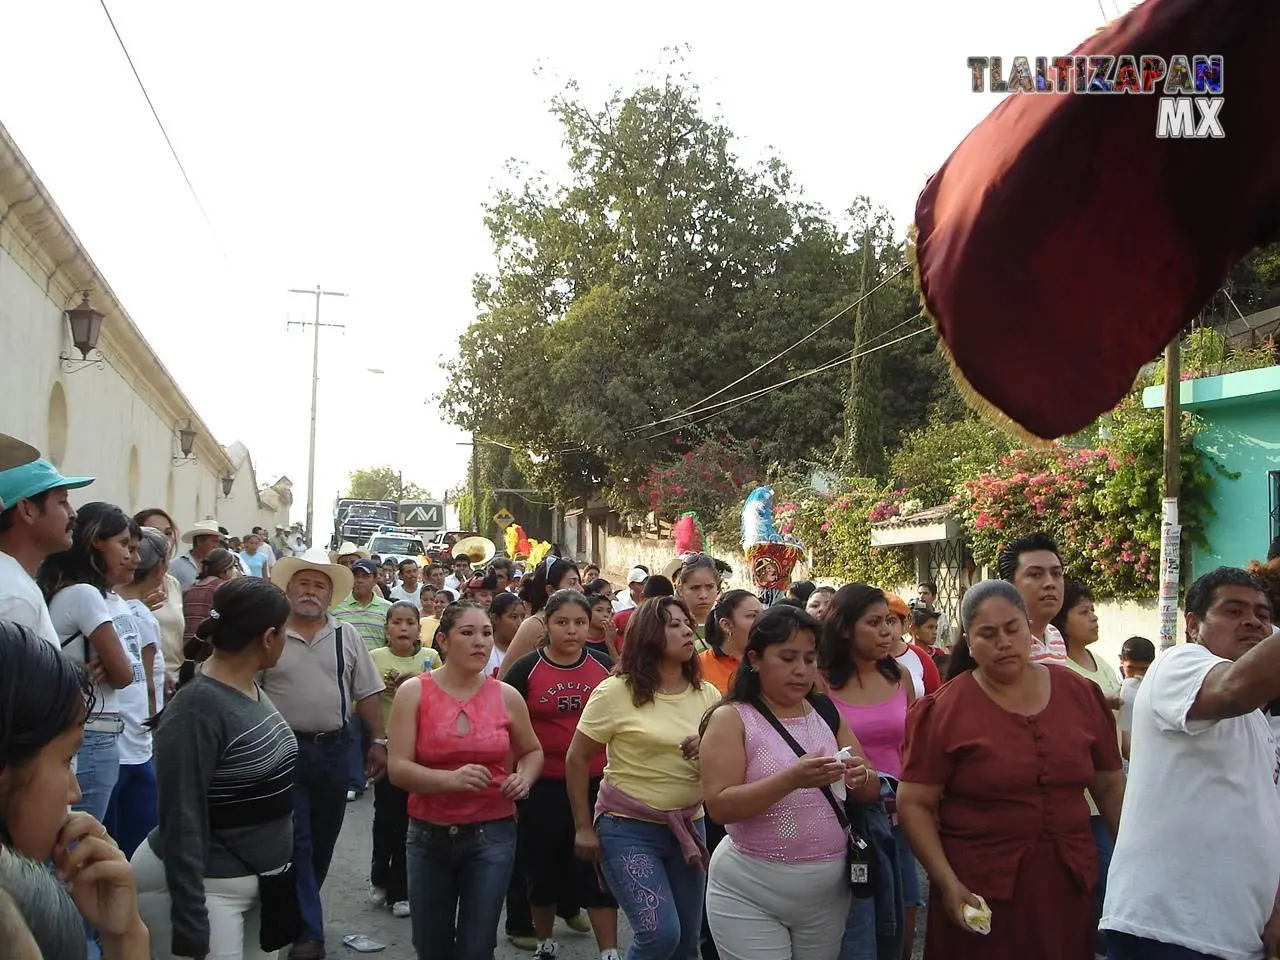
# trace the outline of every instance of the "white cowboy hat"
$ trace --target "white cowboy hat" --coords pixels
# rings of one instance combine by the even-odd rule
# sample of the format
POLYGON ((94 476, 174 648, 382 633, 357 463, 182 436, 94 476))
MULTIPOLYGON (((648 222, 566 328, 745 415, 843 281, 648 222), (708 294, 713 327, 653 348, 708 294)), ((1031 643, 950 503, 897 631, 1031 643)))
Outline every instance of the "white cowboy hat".
POLYGON ((281 589, 286 589, 295 574, 304 570, 312 570, 322 573, 330 579, 333 589, 330 606, 332 608, 342 602, 352 591, 354 580, 351 570, 345 566, 330 561, 327 553, 323 548, 317 547, 308 550, 299 556, 280 558, 272 569, 270 580, 281 589))
POLYGON ((192 544, 195 538, 201 536, 214 536, 220 539, 224 536, 217 521, 209 516, 196 522, 181 534, 181 541, 187 544, 192 544))
POLYGON ((350 541, 343 541, 337 550, 329 551, 329 559, 335 563, 342 557, 355 555, 360 558, 368 559, 371 558, 371 554, 350 541))

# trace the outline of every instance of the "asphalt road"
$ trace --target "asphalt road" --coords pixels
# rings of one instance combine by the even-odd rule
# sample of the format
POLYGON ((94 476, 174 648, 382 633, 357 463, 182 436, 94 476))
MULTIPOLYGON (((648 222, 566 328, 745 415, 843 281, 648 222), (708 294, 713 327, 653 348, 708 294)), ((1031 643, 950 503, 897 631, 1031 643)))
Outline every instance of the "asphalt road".
MULTIPOLYGON (((351 934, 363 934, 385 945, 386 949, 376 956, 398 960, 414 960, 410 920, 393 918, 389 909, 373 907, 367 900, 367 882, 371 853, 372 790, 360 799, 347 805, 347 816, 327 881, 322 892, 326 923, 326 946, 328 956, 337 960, 357 957, 356 952, 342 945, 342 937, 351 934)), ((577 934, 558 921, 554 936, 561 946, 560 960, 599 960, 591 934, 577 934)), ((529 960, 531 952, 517 949, 506 940, 501 925, 495 960, 529 960)), ((923 941, 923 911, 919 911, 917 940, 913 960, 921 960, 923 941)), ((624 916, 621 920, 621 941, 626 945, 629 935, 624 916)))

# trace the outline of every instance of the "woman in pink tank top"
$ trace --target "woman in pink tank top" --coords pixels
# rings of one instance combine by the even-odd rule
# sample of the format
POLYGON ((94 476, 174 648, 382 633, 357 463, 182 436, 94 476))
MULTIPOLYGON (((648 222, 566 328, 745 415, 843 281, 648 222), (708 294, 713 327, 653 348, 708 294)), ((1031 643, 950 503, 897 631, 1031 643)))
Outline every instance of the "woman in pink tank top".
MULTIPOLYGON (((901 773, 907 709, 916 696, 912 678, 892 654, 898 638, 889 620, 892 610, 883 591, 863 584, 846 585, 836 592, 825 618, 819 648, 819 664, 836 707, 866 751, 867 758, 881 775, 897 780, 901 773)), ((897 820, 892 787, 884 787, 885 799, 893 827, 895 851, 903 896, 902 957, 910 958, 913 947, 915 910, 924 904, 915 859, 897 820)), ((874 908, 870 901, 855 901, 850 910, 841 960, 861 960, 875 955, 876 931, 874 908)))
POLYGON ((434 672, 407 680, 397 692, 390 717, 388 774, 394 784, 410 793, 407 861, 413 940, 418 959, 451 957, 455 960, 492 960, 497 940, 497 927, 515 856, 515 801, 524 798, 542 770, 543 756, 524 699, 513 689, 485 674, 493 646, 493 626, 484 608, 473 602, 451 603, 443 613, 437 638, 445 663, 434 672))
POLYGON ((879 780, 862 756, 861 747, 843 719, 835 732, 809 700, 817 675, 817 620, 802 610, 786 605, 772 607, 752 627, 744 656, 750 670, 738 672, 726 697, 705 719, 701 753, 701 774, 707 812, 725 825, 728 837, 711 858, 706 896, 708 919, 720 956, 726 960, 751 960, 763 956, 801 960, 837 960, 850 901, 846 835, 823 789, 839 785, 866 803, 879 797, 879 780), (801 758, 771 721, 772 717, 805 752, 801 758), (845 762, 835 756, 842 747, 848 747, 854 756, 845 762))

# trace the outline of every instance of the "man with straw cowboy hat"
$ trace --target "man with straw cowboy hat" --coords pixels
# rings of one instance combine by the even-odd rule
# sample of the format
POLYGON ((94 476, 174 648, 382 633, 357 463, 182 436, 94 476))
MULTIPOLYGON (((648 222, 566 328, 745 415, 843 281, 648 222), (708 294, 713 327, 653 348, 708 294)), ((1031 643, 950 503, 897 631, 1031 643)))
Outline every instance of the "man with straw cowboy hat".
POLYGON ((194 584, 200 575, 204 560, 212 551, 220 546, 224 536, 218 521, 211 517, 207 517, 198 521, 181 533, 181 541, 191 546, 191 551, 174 559, 170 566, 170 572, 179 583, 184 592, 194 584))
POLYGON ((371 554, 350 541, 343 541, 337 550, 329 552, 329 558, 332 563, 340 564, 350 569, 358 559, 370 559, 371 554))
POLYGON ((387 743, 379 700, 385 684, 356 628, 333 618, 332 609, 352 591, 354 579, 349 567, 331 560, 324 548, 312 548, 299 556, 281 558, 271 571, 271 581, 286 592, 290 605, 284 648, 276 665, 264 671, 260 685, 297 736, 298 746, 293 793, 294 860, 304 929, 288 953, 289 960, 316 960, 325 956, 323 912, 319 892, 326 877, 345 814, 348 775, 346 759, 348 719, 353 711, 359 716, 373 743, 366 756, 365 775, 373 781, 385 775, 387 743))

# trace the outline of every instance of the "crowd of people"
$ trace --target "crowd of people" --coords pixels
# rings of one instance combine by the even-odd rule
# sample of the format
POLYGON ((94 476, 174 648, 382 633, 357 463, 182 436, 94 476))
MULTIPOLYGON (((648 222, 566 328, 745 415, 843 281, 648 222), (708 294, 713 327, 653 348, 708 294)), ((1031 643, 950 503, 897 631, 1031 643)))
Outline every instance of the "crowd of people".
POLYGON ((554 554, 527 571, 501 557, 477 569, 465 554, 449 565, 385 564, 352 546, 284 551, 247 536, 240 556, 213 519, 180 530, 167 512, 69 500, 93 479, 69 476, 10 443, 0 474, 0 927, 21 956, 109 958, 327 956, 321 896, 348 805, 371 785, 375 800, 368 900, 407 921, 418 958, 492 959, 505 907, 507 937, 540 960, 559 957, 556 922, 593 934, 601 960, 903 960, 913 954, 914 911, 925 909, 927 960, 1058 958, 1261 960, 1280 952, 1280 757, 1270 704, 1280 701, 1280 558, 1205 573, 1186 591, 1186 642, 1160 655, 1140 636, 1124 643, 1118 671, 1091 652, 1101 629, 1087 585, 1065 580, 1058 545, 1037 532, 1011 538, 999 557, 998 578, 970 585, 947 623, 933 583, 921 583, 910 603, 880 585, 797 583, 781 598, 724 587, 726 563, 700 552, 678 557, 657 574, 637 565, 619 592, 593 568, 554 554), (632 933, 623 950, 619 911, 632 933))

